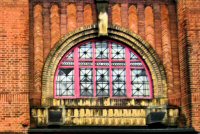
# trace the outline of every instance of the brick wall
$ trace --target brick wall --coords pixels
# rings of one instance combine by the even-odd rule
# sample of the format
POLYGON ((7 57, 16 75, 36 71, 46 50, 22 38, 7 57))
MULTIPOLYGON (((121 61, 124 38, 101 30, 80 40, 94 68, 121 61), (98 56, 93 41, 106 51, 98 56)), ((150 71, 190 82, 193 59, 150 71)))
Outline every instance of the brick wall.
POLYGON ((28 73, 29 75, 29 63, 28 65, 29 58, 29 41, 28 43, 29 35, 29 19, 28 0, 1 0, 0 3, 0 125, 0 132, 26 132, 29 124, 29 78, 28 73))
MULTIPOLYGON (((109 14, 109 24, 119 25, 125 28, 130 28, 130 30, 138 34, 145 40, 149 42, 159 56, 164 65, 166 72, 167 76, 168 90, 168 97, 170 105, 181 106, 181 101, 180 86, 179 63, 177 31, 176 2, 170 1, 164 1, 160 0, 152 1, 120 1, 110 0, 109 3, 108 16, 109 14)), ((45 48, 39 50, 39 54, 32 54, 31 57, 43 55, 40 59, 44 59, 44 61, 41 60, 37 61, 37 57, 33 62, 31 59, 31 64, 34 65, 36 71, 39 77, 31 77, 31 84, 33 84, 30 89, 31 93, 31 105, 37 105, 40 103, 41 95, 41 88, 34 90, 35 81, 37 81, 37 85, 41 85, 42 67, 43 66, 37 67, 37 62, 45 63, 45 60, 50 50, 51 50, 50 45, 54 46, 59 39, 59 33, 62 37, 65 35, 70 32, 71 32, 80 27, 97 23, 95 4, 93 0, 82 1, 80 2, 71 1, 53 2, 53 3, 46 1, 33 0, 30 5, 31 33, 35 33, 34 27, 37 23, 36 17, 34 20, 34 8, 39 5, 42 7, 42 12, 43 16, 41 21, 42 25, 36 30, 43 31, 40 35, 43 39, 43 43, 39 46, 45 48)), ((31 44, 31 54, 34 50, 32 46, 36 46, 39 44, 32 41, 31 44)), ((34 40, 34 36, 31 36, 30 40, 34 40)), ((34 76, 34 73, 29 75, 34 76)))
POLYGON ((180 69, 181 85, 181 103, 183 112, 183 116, 187 119, 186 124, 193 127, 198 131, 200 131, 200 82, 200 50, 199 52, 200 46, 200 13, 200 1, 196 0, 179 0, 177 5, 178 17, 178 28, 179 50, 180 69))
POLYGON ((187 22, 186 25, 186 32, 188 53, 188 57, 189 77, 190 77, 189 82, 189 88, 191 95, 190 101, 191 103, 191 121, 192 125, 196 130, 200 131, 200 50, 200 7, 200 1, 198 0, 187 0, 186 3, 186 16, 185 21, 187 22))
POLYGON ((190 99, 189 84, 188 79, 189 81, 188 66, 187 60, 188 62, 187 55, 187 46, 186 31, 185 27, 186 25, 186 21, 184 20, 186 16, 185 15, 185 0, 179 0, 177 4, 178 24, 178 38, 179 54, 180 72, 180 78, 181 96, 181 101, 182 111, 181 118, 182 122, 181 126, 185 126, 183 125, 187 124, 187 126, 190 126, 190 120, 191 122, 190 115, 190 108, 189 110, 190 104, 190 99))
MULTIPOLYGON (((79 2, 73 0, 63 1, 31 0, 29 5, 28 0, 2 0, 0 3, 0 88, 0 131, 26 131, 25 125, 29 118, 28 92, 31 91, 30 99, 31 105, 40 105, 41 93, 41 81, 43 65, 49 53, 59 39, 68 33, 80 27, 92 24, 96 24, 97 18, 95 4, 93 0, 86 0, 79 2), (30 37, 29 34, 29 25, 30 27, 30 37)), ((177 4, 170 0, 139 1, 141 0, 123 1, 109 0, 109 24, 119 25, 136 33, 149 42, 159 56, 166 70, 168 85, 168 97, 170 105, 181 106, 182 113, 180 126, 193 126, 196 130, 200 131, 200 83, 200 52, 198 51, 200 47, 199 43, 200 29, 200 1, 196 0, 178 0, 177 4)))

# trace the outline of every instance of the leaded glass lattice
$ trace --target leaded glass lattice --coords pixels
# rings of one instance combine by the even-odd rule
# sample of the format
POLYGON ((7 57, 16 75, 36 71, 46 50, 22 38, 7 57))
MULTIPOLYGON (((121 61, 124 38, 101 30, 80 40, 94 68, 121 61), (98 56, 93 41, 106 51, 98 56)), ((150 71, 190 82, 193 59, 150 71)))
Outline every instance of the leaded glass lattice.
POLYGON ((73 51, 71 52, 67 55, 66 54, 66 59, 73 59, 74 57, 74 52, 73 51))
POLYGON ((81 46, 80 45, 79 51, 79 55, 80 59, 91 59, 92 57, 92 44, 93 43, 89 42, 85 44, 81 46))
POLYGON ((77 45, 77 47, 74 47, 68 52, 64 55, 59 64, 55 76, 55 89, 54 93, 56 98, 62 98, 101 97, 109 97, 118 98, 122 97, 133 98, 143 98, 152 99, 152 84, 150 72, 142 59, 138 54, 128 47, 120 43, 108 40, 101 40, 93 40, 87 41, 77 45))
POLYGON ((60 69, 57 77, 56 83, 57 87, 56 94, 58 96, 73 96, 74 94, 74 70, 72 69, 60 69))
POLYGON ((133 70, 131 71, 132 75, 132 91, 133 89, 132 95, 134 96, 138 96, 138 97, 142 96, 146 97, 144 96, 148 96, 150 95, 149 88, 149 81, 147 76, 146 73, 145 69, 136 69, 138 70, 133 70))
POLYGON ((112 70, 112 74, 113 82, 112 80, 113 86, 113 96, 126 96, 126 80, 125 69, 114 69, 112 70))
POLYGON ((81 96, 93 96, 93 80, 92 69, 81 68, 80 71, 80 84, 81 96))
POLYGON ((97 96, 109 96, 109 69, 97 69, 96 72, 96 82, 97 96))
POLYGON ((112 44, 112 59, 125 59, 125 48, 123 46, 113 43, 112 44))
POLYGON ((130 59, 133 60, 139 60, 137 56, 135 56, 137 55, 132 52, 130 52, 131 56, 130 54, 130 59))
POLYGON ((95 48, 96 52, 95 50, 96 54, 96 58, 99 59, 108 59, 109 50, 107 42, 97 42, 96 45, 96 50, 95 48))

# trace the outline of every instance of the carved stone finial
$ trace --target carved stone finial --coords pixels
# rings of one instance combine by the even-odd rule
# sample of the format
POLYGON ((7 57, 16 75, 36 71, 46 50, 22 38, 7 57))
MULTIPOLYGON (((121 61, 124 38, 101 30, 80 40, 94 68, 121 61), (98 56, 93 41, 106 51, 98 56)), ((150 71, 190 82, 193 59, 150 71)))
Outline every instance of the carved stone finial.
POLYGON ((108 0, 96 0, 97 9, 98 15, 98 31, 99 29, 98 35, 101 36, 107 36, 108 34, 108 29, 107 31, 108 27, 108 12, 107 14, 108 10, 108 0))

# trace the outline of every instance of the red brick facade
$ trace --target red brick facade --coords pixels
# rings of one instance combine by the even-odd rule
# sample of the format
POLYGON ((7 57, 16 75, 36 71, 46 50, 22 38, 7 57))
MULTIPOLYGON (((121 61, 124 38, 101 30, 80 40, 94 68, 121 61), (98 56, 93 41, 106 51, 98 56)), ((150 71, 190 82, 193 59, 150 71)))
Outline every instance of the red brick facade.
MULTIPOLYGON (((30 122, 30 106, 36 106, 41 105, 42 89, 42 79, 43 67, 47 58, 49 53, 58 41, 67 34, 81 27, 96 24, 97 20, 96 4, 94 0, 85 0, 80 2, 73 0, 54 1, 48 0, 40 1, 42 0, 4 0, 0 2, 0 93, 0 132, 27 132, 30 122)), ((109 0, 108 17, 109 15, 109 25, 116 25, 134 32, 148 42, 155 51, 164 65, 167 82, 168 104, 180 107, 181 111, 181 115, 179 125, 181 127, 192 127, 196 130, 200 132, 200 43, 200 0, 195 0, 164 0, 135 0, 129 1, 109 0)))
POLYGON ((30 90, 29 89, 29 46, 29 4, 28 0, 11 1, 3 0, 0 5, 0 65, 0 125, 0 132, 26 132, 30 123, 29 94, 30 90))

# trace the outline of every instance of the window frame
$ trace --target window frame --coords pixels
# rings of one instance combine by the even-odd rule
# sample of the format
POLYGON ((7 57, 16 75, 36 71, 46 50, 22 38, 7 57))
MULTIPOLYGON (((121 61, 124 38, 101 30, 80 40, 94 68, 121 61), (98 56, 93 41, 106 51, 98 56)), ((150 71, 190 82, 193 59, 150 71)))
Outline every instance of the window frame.
MULTIPOLYGON (((59 99, 68 99, 87 98, 103 98, 108 97, 114 99, 153 99, 153 83, 150 71, 148 67, 145 62, 137 52, 128 46, 119 42, 112 40, 106 39, 102 40, 96 39, 91 39, 93 40, 88 40, 78 44, 73 47, 67 52, 64 55, 60 60, 54 75, 54 98, 59 99), (142 96, 132 96, 132 86, 131 81, 132 83, 131 76, 131 70, 137 67, 131 67, 130 65, 131 61, 130 56, 131 58, 131 53, 129 52, 131 52, 139 59, 138 61, 142 62, 143 67, 138 67, 138 69, 145 69, 145 71, 149 81, 149 96, 146 97, 142 96), (56 89, 57 89, 56 85, 56 81, 58 74, 60 68, 73 68, 74 70, 74 75, 79 77, 75 77, 74 82, 74 96, 57 96, 56 93, 56 89), (112 77, 112 69, 114 68, 121 69, 119 68, 125 69, 126 75, 127 77, 125 78, 128 83, 126 85, 126 96, 113 96, 113 87, 112 82, 113 84, 112 77), (80 93, 80 78, 79 72, 80 68, 85 68, 92 69, 93 73, 93 96, 81 96, 80 93), (104 69, 102 68, 109 69, 109 78, 110 76, 109 83, 110 90, 109 92, 109 96, 97 96, 96 93, 97 89, 96 88, 96 69, 104 69), (95 43, 99 41, 99 42, 106 41, 108 46, 109 51, 108 56, 109 66, 105 67, 100 66, 96 66, 96 61, 108 61, 106 60, 102 60, 96 59, 95 47, 95 43), (111 63, 116 60, 112 60, 112 49, 110 44, 115 43, 124 47, 125 51, 125 59, 120 61, 125 61, 126 64, 125 67, 113 67, 111 63), (92 50, 93 56, 92 54, 92 59, 88 60, 80 60, 79 57, 79 53, 78 51, 79 47, 89 42, 93 43, 92 44, 92 50), (74 56, 72 62, 74 62, 74 67, 61 67, 61 64, 66 55, 70 54, 73 50, 74 52, 74 56), (90 61, 93 63, 92 66, 79 66, 79 61, 90 61)), ((115 61, 119 62, 119 59, 115 61)))

